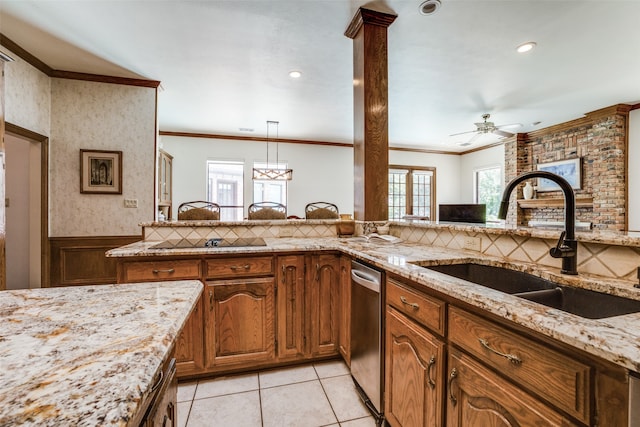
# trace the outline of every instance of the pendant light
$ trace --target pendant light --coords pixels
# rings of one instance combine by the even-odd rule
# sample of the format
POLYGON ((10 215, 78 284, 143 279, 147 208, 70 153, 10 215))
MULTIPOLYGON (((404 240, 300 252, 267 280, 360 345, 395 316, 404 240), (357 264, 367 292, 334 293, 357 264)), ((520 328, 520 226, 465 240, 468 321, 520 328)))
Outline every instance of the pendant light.
POLYGON ((267 159, 265 168, 253 168, 253 180, 276 180, 280 181, 284 180, 288 181, 292 179, 293 169, 285 169, 279 168, 278 146, 278 133, 279 121, 267 121, 267 159), (276 161, 275 168, 270 167, 269 158, 269 153, 270 127, 275 126, 276 135, 275 139, 276 143, 276 161))

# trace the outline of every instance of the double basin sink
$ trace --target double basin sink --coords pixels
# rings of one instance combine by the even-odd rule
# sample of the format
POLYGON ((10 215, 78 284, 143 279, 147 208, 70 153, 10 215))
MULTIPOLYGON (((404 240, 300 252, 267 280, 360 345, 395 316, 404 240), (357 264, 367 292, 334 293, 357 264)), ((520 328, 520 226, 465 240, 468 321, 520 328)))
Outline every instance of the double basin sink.
POLYGON ((526 273, 506 268, 472 263, 445 265, 423 265, 420 261, 413 264, 487 287, 553 308, 574 314, 585 318, 598 319, 633 313, 640 312, 640 301, 613 295, 560 284, 526 273))

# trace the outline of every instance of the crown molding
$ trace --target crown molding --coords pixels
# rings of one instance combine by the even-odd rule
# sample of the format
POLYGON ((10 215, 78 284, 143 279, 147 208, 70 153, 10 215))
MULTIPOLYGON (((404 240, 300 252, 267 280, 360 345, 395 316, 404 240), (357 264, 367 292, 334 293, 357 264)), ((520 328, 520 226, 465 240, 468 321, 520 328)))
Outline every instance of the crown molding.
POLYGON ((138 79, 83 73, 61 70, 55 70, 10 39, 0 33, 0 44, 12 52, 23 60, 49 77, 66 79, 87 81, 125 85, 143 87, 158 88, 161 82, 157 81, 144 79, 138 79))

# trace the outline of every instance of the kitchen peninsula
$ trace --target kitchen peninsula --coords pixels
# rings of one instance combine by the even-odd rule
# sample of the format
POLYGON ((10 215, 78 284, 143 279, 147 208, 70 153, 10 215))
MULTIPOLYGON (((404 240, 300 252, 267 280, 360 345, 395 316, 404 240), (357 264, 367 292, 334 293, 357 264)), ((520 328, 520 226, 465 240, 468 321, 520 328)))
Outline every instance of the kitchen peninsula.
MULTIPOLYGON (((4 291, 0 296, 1 321, 0 334, 0 425, 75 426, 113 425, 138 427, 164 394, 171 392, 172 360, 175 340, 203 290, 199 281, 167 282, 4 291)), ((175 402, 161 401, 175 406, 175 402)))
MULTIPOLYGON (((192 318, 191 335, 178 341, 189 347, 184 355, 201 357, 185 365, 184 377, 220 374, 325 357, 348 356, 343 335, 349 335, 349 260, 358 259, 386 272, 387 353, 393 345, 396 332, 433 336, 439 350, 423 377, 436 382, 418 390, 434 390, 447 405, 446 411, 452 413, 465 406, 455 405, 457 393, 470 393, 467 387, 475 381, 496 385, 478 390, 505 390, 505 396, 517 392, 519 408, 530 408, 522 414, 545 413, 542 425, 590 425, 626 426, 631 397, 629 384, 640 370, 640 312, 597 319, 583 317, 426 269, 423 265, 470 263, 511 268, 561 284, 640 300, 640 291, 633 287, 629 272, 616 262, 634 263, 640 239, 632 234, 578 233, 581 257, 578 276, 560 275, 557 259, 546 259, 549 248, 556 244, 559 231, 452 224, 391 222, 390 233, 401 239, 400 243, 377 242, 359 237, 363 224, 357 224, 355 238, 337 238, 334 221, 246 221, 234 223, 184 222, 142 224, 145 240, 109 251, 108 256, 118 259, 118 281, 155 279, 198 278, 207 284, 197 320, 192 318), (163 240, 198 240, 216 238, 260 237, 266 246, 238 247, 187 247, 164 249, 153 247, 163 240), (237 338, 243 336, 228 319, 239 319, 252 314, 250 326, 264 340, 258 343, 241 343, 237 338), (486 380, 473 379, 475 375, 485 376, 492 372, 470 360, 465 353, 474 354, 499 375, 486 380), (480 345, 472 334, 490 337, 488 345, 498 345, 498 354, 480 345), (516 364, 499 356, 503 353, 518 353, 524 362, 516 364), (597 275, 595 264, 608 263, 610 275, 597 275), (460 380, 447 382, 450 372, 463 375, 460 380)), ((394 355, 386 353, 386 381, 393 381, 394 355)), ((416 355, 411 351, 397 361, 401 365, 416 355)), ((431 358, 426 354, 418 358, 424 362, 431 358)), ((486 396, 500 402, 500 396, 486 396)))

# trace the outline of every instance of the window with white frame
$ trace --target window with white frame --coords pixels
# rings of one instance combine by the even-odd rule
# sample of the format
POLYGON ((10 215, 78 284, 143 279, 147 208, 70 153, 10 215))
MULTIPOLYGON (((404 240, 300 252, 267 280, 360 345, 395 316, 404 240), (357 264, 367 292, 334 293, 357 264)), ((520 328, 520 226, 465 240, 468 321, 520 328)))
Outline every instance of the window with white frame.
POLYGON ((476 203, 486 204, 486 219, 489 221, 498 221, 498 213, 503 185, 502 184, 502 171, 500 166, 494 166, 476 170, 474 179, 475 183, 474 195, 476 203))
MULTIPOLYGON (((287 204, 287 180, 253 180, 253 202, 273 202, 280 203, 286 206, 287 204)), ((267 164, 263 162, 255 162, 253 168, 271 168, 284 169, 288 168, 286 163, 280 163, 276 164, 272 163, 267 164)))
POLYGON ((244 174, 244 162, 230 161, 207 160, 207 201, 214 202, 220 205, 220 220, 231 221, 242 220, 244 208, 243 196, 244 174))

